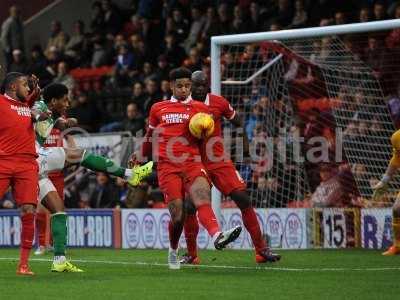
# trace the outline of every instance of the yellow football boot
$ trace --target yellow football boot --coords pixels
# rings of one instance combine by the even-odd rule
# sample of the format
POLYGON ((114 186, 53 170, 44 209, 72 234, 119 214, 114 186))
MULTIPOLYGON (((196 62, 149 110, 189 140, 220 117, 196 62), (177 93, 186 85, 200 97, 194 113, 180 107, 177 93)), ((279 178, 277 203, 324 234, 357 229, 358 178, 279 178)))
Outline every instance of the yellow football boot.
POLYGON ((129 180, 128 178, 128 183, 133 186, 138 186, 142 181, 144 179, 149 176, 152 172, 153 166, 153 161, 151 161, 141 166, 134 166, 132 169, 132 176, 129 180))
POLYGON ((52 272, 85 272, 67 261, 63 262, 65 263, 57 263, 53 262, 51 269, 52 272))

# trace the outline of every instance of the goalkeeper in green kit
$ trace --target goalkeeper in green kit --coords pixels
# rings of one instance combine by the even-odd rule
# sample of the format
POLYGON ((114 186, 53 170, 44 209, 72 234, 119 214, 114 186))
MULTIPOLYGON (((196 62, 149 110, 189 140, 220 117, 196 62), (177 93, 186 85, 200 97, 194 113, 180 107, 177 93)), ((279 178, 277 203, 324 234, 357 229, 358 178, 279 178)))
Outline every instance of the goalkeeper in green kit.
POLYGON ((42 146, 53 127, 63 131, 77 125, 76 119, 70 118, 64 118, 67 109, 69 105, 68 89, 64 84, 51 84, 44 88, 42 95, 42 100, 36 102, 32 108, 32 117, 38 121, 35 123, 36 141, 36 148, 38 153, 39 175, 39 200, 43 206, 47 208, 51 214, 51 230, 53 239, 54 253, 54 258, 51 271, 56 272, 82 272, 82 270, 71 264, 65 257, 65 251, 67 240, 67 216, 64 210, 64 204, 62 200, 59 196, 53 184, 47 176, 48 172, 59 170, 71 165, 78 164, 90 170, 103 172, 126 179, 128 183, 134 186, 138 185, 141 181, 151 173, 153 163, 150 162, 143 166, 137 166, 131 169, 126 169, 117 165, 111 160, 105 157, 92 154, 81 148, 74 148, 52 147, 46 148, 42 146))

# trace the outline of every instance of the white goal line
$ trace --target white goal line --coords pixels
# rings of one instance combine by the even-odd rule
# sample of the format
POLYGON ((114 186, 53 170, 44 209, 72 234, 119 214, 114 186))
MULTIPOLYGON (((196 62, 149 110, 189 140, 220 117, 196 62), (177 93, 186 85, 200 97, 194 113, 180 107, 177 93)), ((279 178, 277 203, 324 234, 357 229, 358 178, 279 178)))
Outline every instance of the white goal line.
MULTIPOLYGON (((348 268, 327 267, 323 268, 302 268, 280 267, 256 266, 241 266, 219 265, 209 265, 201 264, 199 265, 182 265, 182 267, 187 268, 221 269, 246 270, 259 270, 272 271, 295 272, 332 272, 355 271, 400 271, 400 267, 370 267, 348 268)), ((168 264, 155 262, 153 263, 136 261, 118 261, 92 260, 74 259, 70 261, 79 263, 98 264, 133 266, 167 267, 168 267, 168 264)), ((31 258, 30 261, 37 262, 44 262, 48 263, 52 262, 52 259, 36 258, 31 258)), ((18 261, 20 258, 12 257, 0 257, 0 261, 18 261)))
POLYGON ((249 83, 255 79, 258 76, 263 73, 263 72, 274 64, 282 58, 283 56, 284 55, 280 54, 274 58, 262 67, 247 79, 242 81, 229 80, 223 81, 220 83, 227 85, 245 85, 249 83))

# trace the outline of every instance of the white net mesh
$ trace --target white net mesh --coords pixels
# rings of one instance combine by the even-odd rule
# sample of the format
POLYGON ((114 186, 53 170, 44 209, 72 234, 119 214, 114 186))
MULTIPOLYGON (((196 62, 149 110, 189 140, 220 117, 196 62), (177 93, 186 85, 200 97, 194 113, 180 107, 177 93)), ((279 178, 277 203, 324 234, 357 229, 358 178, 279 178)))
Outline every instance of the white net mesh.
MULTIPOLYGON (((396 183, 386 199, 373 203, 369 201, 372 192, 371 188, 385 171, 391 153, 390 136, 395 131, 387 107, 387 97, 396 89, 391 81, 395 75, 393 65, 399 63, 391 58, 394 53, 398 54, 398 48, 386 53, 379 70, 370 65, 375 53, 370 36, 366 35, 314 38, 290 40, 270 41, 254 44, 242 44, 226 45, 221 48, 222 82, 221 91, 245 120, 245 130, 250 139, 254 155, 251 164, 237 162, 237 168, 247 182, 255 207, 328 207, 389 206, 393 200, 396 183), (295 140, 300 142, 300 149, 296 148, 295 140), (365 51, 366 44, 371 53, 365 51), (266 136, 271 139, 264 143, 266 136), (297 153, 304 158, 299 160, 297 153), (295 138, 303 137, 304 141, 295 138)), ((374 40, 384 39, 388 33, 383 33, 374 40)))

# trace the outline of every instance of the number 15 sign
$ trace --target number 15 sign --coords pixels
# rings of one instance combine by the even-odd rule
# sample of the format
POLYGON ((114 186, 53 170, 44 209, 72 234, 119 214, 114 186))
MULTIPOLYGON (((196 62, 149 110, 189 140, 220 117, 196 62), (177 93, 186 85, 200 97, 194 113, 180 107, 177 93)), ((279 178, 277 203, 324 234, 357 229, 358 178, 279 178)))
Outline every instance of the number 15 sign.
POLYGON ((323 220, 322 218, 323 223, 322 225, 324 229, 324 239, 323 248, 342 248, 346 247, 347 241, 346 226, 346 222, 344 210, 340 209, 324 209, 323 212, 323 220))

